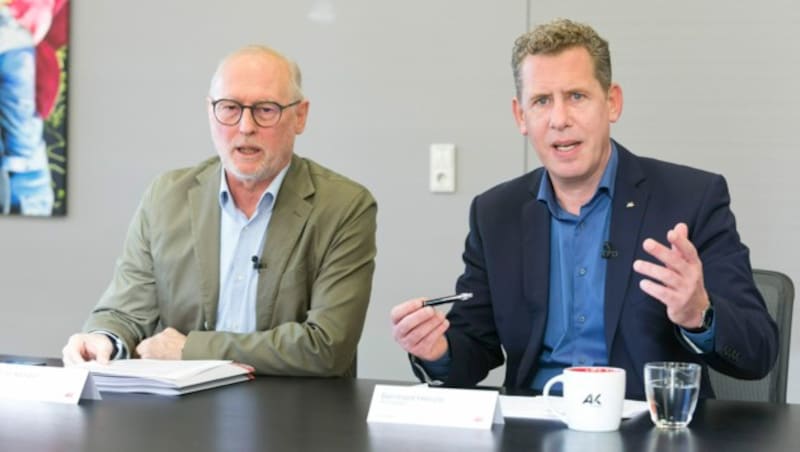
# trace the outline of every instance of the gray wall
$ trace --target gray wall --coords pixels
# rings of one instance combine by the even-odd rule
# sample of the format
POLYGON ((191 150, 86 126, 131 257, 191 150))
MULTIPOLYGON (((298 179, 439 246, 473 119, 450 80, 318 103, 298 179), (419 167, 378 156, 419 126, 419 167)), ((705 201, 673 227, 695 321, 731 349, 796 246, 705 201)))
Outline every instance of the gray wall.
MULTIPOLYGON (((790 83, 800 79, 799 48, 790 28, 799 22, 797 8, 788 1, 744 2, 731 12, 725 2, 631 2, 525 2, 323 0, 292 2, 231 0, 224 2, 157 1, 101 2, 73 0, 70 65, 69 182, 69 215, 62 219, 0 218, 0 288, 0 351, 57 356, 68 335, 77 330, 107 283, 131 215, 146 184, 162 170, 192 164, 212 154, 203 102, 211 72, 222 55, 248 42, 267 43, 297 59, 304 71, 305 91, 312 104, 307 132, 299 139, 296 150, 367 185, 379 201, 378 259, 373 297, 359 352, 359 376, 411 380, 406 359, 390 338, 388 311, 393 304, 415 295, 448 295, 461 268, 460 258, 471 197, 496 183, 539 165, 515 129, 509 108, 513 89, 509 66, 512 40, 528 26, 560 15, 589 21, 611 40, 616 79, 622 83, 626 98, 624 114, 613 135, 636 152, 718 171, 729 179, 742 238, 751 246, 753 265, 784 271, 800 283, 800 263, 789 258, 798 250, 799 219, 792 211, 800 199, 791 175, 799 160, 791 132, 800 95, 790 83), (450 141, 457 145, 458 182, 455 194, 428 193, 428 145, 450 141), (320 22, 309 18, 333 5, 335 22, 320 22)), ((800 401, 800 386, 790 384, 789 401, 800 401)), ((489 381, 501 381, 496 372, 489 381)))

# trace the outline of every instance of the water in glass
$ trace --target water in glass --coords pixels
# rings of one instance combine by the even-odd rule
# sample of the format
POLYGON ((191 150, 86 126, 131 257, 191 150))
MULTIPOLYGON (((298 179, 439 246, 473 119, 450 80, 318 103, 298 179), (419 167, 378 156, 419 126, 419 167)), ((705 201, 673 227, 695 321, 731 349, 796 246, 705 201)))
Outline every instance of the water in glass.
POLYGON ((699 365, 691 363, 648 363, 645 367, 645 378, 646 394, 652 420, 658 428, 675 429, 684 428, 690 423, 698 400, 700 376, 701 371, 699 365))

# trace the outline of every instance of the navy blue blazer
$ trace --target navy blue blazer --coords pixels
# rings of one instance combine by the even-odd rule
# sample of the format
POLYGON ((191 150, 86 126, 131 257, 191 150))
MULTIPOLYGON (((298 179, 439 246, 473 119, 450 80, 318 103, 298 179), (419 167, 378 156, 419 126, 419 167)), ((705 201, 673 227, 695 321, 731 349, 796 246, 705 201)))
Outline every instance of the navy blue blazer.
MULTIPOLYGON (((704 365, 700 397, 714 397, 705 365, 738 378, 752 379, 764 377, 774 365, 778 350, 778 332, 753 281, 748 248, 739 240, 726 183, 722 176, 674 164, 635 156, 617 143, 619 158, 612 209, 609 240, 619 254, 608 260, 604 312, 609 365, 626 369, 626 398, 644 399, 643 366, 648 361, 691 361, 704 365), (666 232, 680 221, 688 225, 690 238, 702 260, 706 288, 715 309, 715 345, 712 353, 696 354, 683 341, 676 326, 669 321, 663 304, 645 294, 638 286, 642 277, 631 269, 634 259, 656 261, 642 250, 642 243, 648 236, 666 244, 666 232)), ((457 292, 473 292, 474 298, 468 302, 455 304, 448 315, 451 326, 446 334, 450 346, 451 364, 446 386, 473 386, 506 359, 505 388, 510 391, 529 389, 537 368, 547 317, 549 285, 550 214, 545 205, 535 199, 545 169, 541 168, 493 188, 473 199, 470 212, 470 227, 463 256, 465 268, 456 285, 457 292)))

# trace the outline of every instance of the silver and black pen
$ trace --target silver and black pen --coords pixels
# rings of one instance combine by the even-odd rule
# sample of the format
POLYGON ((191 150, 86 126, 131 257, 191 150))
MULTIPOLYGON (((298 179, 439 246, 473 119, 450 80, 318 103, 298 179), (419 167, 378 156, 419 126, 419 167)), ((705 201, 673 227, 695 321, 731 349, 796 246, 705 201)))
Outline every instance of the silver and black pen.
POLYGON ((444 304, 452 303, 458 301, 462 301, 471 299, 473 297, 473 293, 469 292, 466 292, 457 294, 426 300, 422 304, 423 307, 430 306, 434 306, 444 304))

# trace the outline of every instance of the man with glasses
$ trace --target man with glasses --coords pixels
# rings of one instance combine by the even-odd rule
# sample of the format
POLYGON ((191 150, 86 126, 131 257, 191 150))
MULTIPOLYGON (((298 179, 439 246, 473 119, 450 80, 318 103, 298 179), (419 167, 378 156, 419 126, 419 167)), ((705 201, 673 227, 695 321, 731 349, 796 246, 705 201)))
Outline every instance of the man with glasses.
POLYGON ((300 71, 296 64, 272 49, 250 45, 223 59, 212 79, 207 104, 212 140, 219 155, 193 168, 169 172, 157 179, 145 194, 130 228, 111 283, 80 333, 71 336, 62 353, 66 365, 93 359, 103 362, 115 358, 134 357, 164 359, 228 359, 252 365, 260 374, 329 376, 354 375, 356 347, 362 331, 374 268, 377 203, 363 186, 293 153, 295 137, 304 130, 310 104, 302 95, 300 71))

